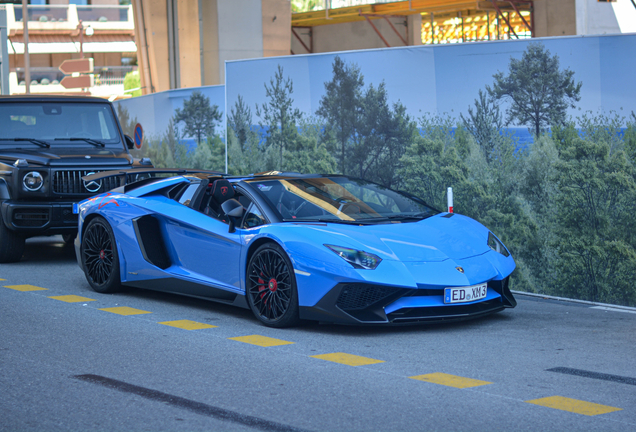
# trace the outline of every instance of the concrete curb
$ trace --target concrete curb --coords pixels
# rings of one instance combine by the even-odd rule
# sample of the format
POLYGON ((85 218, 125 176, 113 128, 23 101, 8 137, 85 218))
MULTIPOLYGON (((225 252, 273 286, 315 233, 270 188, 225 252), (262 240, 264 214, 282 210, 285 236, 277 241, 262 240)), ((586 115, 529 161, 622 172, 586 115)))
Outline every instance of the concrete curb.
POLYGON ((588 301, 582 300, 565 298, 540 294, 517 291, 511 290, 512 293, 516 295, 523 295, 533 297, 555 300, 583 304, 593 306, 610 308, 611 309, 618 309, 636 313, 636 307, 631 307, 609 304, 588 301))

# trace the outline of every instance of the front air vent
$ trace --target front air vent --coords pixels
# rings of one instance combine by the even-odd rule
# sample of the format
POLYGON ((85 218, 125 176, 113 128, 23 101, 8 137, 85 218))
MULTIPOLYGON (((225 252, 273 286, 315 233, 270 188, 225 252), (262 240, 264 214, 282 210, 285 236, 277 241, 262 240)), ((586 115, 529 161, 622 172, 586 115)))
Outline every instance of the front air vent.
POLYGON ((18 208, 13 213, 13 224, 18 227, 42 227, 48 223, 50 218, 50 213, 48 209, 40 209, 18 208))
POLYGON ((390 296, 400 290, 390 287, 378 286, 356 283, 351 283, 344 286, 341 291, 336 304, 341 309, 345 311, 362 310, 376 303, 381 300, 390 296))
POLYGON ((72 208, 62 208, 61 211, 61 218, 64 223, 75 223, 75 225, 78 221, 78 215, 74 214, 72 210, 72 208))

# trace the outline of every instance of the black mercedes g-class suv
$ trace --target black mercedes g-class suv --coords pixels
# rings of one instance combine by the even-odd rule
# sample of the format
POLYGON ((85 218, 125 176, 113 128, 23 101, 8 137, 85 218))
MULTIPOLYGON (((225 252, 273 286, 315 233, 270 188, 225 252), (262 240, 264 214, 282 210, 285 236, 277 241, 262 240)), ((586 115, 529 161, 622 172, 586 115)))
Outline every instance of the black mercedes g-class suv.
POLYGON ((134 147, 133 139, 124 135, 112 105, 108 100, 90 97, 60 96, 0 96, 0 263, 19 261, 23 255, 25 239, 34 236, 63 234, 65 242, 70 242, 76 236, 78 221, 72 210, 73 204, 93 195, 105 192, 119 185, 116 178, 99 181, 83 181, 82 176, 108 170, 118 170, 136 167, 152 167, 149 160, 134 160, 128 150, 134 147))

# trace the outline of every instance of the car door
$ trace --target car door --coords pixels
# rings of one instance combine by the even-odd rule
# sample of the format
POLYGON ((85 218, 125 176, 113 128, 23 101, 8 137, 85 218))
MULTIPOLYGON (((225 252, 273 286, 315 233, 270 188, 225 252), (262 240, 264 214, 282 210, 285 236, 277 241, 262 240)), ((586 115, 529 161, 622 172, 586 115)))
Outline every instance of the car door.
POLYGON ((192 209, 190 209, 187 222, 183 220, 167 219, 165 225, 165 232, 172 251, 174 266, 169 269, 177 275, 194 279, 226 289, 240 291, 240 259, 242 246, 239 232, 229 233, 228 224, 192 209))
POLYGON ((155 234, 161 237, 170 261, 163 270, 179 279, 193 283, 178 283, 175 279, 175 286, 161 287, 161 290, 179 292, 200 296, 219 297, 218 290, 213 290, 210 286, 236 292, 241 291, 240 274, 241 236, 236 232, 230 234, 228 224, 208 216, 191 207, 197 201, 197 194, 209 184, 203 181, 200 185, 192 184, 174 199, 163 196, 153 196, 141 205, 152 213, 152 217, 158 221, 159 231, 155 234))

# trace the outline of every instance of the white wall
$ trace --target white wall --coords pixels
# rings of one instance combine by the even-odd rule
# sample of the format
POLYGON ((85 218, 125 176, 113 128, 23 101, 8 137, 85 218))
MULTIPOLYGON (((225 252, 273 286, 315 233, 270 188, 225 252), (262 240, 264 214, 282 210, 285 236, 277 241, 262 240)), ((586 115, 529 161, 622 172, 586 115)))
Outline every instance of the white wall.
MULTIPOLYGON (((614 2, 600 2, 596 0, 576 0, 576 29, 577 35, 591 35, 614 34, 620 34, 621 30, 615 13, 614 2)), ((630 0, 618 0, 618 2, 627 3, 631 4, 630 0)))
POLYGON ((218 16, 219 74, 221 83, 225 83, 225 60, 231 60, 263 57, 263 47, 262 6, 261 0, 218 0, 217 5, 218 16))
POLYGON ((620 29, 621 33, 636 33, 636 6, 629 0, 619 0, 612 4, 620 29))

